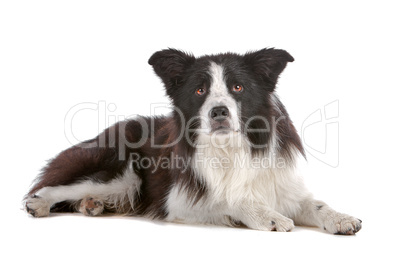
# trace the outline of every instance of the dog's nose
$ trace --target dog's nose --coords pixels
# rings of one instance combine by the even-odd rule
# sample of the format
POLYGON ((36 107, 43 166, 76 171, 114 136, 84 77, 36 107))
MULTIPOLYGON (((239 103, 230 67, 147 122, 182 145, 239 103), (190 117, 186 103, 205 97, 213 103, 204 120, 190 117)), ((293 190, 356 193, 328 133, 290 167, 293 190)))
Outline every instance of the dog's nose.
POLYGON ((229 118, 229 111, 227 107, 225 106, 219 106, 211 109, 210 114, 211 119, 215 120, 216 121, 224 121, 228 116, 229 118))

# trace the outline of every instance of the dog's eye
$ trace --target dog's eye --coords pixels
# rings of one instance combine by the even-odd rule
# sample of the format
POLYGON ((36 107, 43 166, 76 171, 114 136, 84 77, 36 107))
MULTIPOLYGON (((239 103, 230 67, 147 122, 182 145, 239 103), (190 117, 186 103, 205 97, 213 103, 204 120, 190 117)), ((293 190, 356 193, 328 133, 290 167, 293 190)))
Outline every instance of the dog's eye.
POLYGON ((234 92, 239 93, 243 91, 243 87, 240 85, 234 85, 232 89, 234 92))
POLYGON ((196 90, 196 94, 201 96, 202 95, 206 93, 206 89, 204 88, 200 88, 196 90))

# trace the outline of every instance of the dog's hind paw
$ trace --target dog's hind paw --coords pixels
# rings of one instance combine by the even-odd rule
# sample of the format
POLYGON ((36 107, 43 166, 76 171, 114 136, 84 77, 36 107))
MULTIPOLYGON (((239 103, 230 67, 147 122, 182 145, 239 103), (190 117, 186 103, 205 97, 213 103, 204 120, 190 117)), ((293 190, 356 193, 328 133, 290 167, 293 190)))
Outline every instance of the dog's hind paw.
POLYGON ((26 199, 25 204, 25 208, 28 213, 35 217, 44 217, 49 216, 51 204, 45 199, 35 195, 32 196, 26 199))
POLYGON ((83 199, 82 200, 80 204, 79 211, 83 214, 87 216, 96 216, 102 214, 102 213, 104 209, 104 204, 102 200, 91 197, 87 197, 83 199))

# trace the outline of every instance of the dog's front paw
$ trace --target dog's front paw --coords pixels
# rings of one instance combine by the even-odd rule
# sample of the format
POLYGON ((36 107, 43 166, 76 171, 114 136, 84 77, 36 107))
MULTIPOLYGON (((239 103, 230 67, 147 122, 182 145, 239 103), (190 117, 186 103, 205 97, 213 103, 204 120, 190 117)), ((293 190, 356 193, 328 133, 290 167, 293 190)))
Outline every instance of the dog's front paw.
POLYGON ((28 213, 35 217, 44 217, 49 216, 51 204, 44 198, 39 197, 39 196, 34 195, 26 199, 25 204, 25 208, 28 213))
POLYGON ((241 222, 247 226, 252 229, 264 231, 269 231, 286 232, 290 231, 294 228, 294 224, 292 219, 286 217, 277 212, 273 211, 268 211, 263 212, 260 210, 250 215, 250 217, 245 217, 241 218, 241 222))
POLYGON ((341 235, 352 235, 358 232, 362 227, 362 221, 358 219, 348 215, 340 213, 336 213, 326 218, 325 222, 324 220, 324 229, 331 233, 341 235))
POLYGON ((287 232, 291 231, 294 227, 294 223, 292 219, 287 218, 283 216, 283 217, 273 219, 270 223, 271 225, 271 231, 286 232, 287 232))
POLYGON ((276 213, 268 213, 261 218, 256 220, 256 222, 253 222, 250 227, 254 229, 266 231, 288 232, 292 230, 294 226, 293 220, 275 212, 276 213))

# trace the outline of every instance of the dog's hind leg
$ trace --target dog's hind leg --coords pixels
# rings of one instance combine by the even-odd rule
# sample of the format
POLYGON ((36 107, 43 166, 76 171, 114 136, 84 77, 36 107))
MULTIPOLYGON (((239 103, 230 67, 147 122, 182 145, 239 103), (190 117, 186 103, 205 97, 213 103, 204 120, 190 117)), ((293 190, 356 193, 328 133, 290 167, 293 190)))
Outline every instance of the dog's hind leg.
POLYGON ((91 216, 100 215, 106 207, 118 213, 126 213, 133 212, 135 208, 135 203, 140 189, 141 181, 138 176, 134 173, 131 165, 129 165, 123 174, 106 183, 89 180, 78 182, 74 184, 49 187, 42 188, 33 195, 26 199, 26 211, 35 217, 43 217, 48 216, 53 206, 58 203, 63 202, 71 203, 76 209, 86 215, 91 216))
MULTIPOLYGON (((106 130, 96 138, 72 147, 62 152, 47 165, 32 188, 26 196, 24 200, 26 211, 36 217, 48 216, 53 207, 56 211, 70 210, 70 205, 78 211, 77 206, 82 199, 89 197, 100 199, 106 207, 110 207, 119 213, 121 207, 132 208, 139 188, 140 180, 134 171, 130 159, 130 149, 126 146, 133 144, 139 138, 136 130, 141 129, 141 125, 135 121, 127 121, 116 125, 106 130)), ((87 206, 90 210, 95 207, 83 204, 83 208, 85 213, 87 206)))

